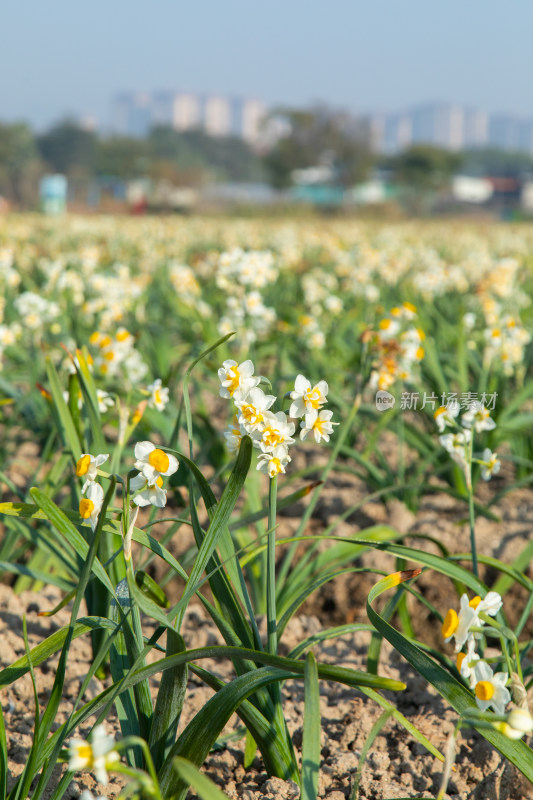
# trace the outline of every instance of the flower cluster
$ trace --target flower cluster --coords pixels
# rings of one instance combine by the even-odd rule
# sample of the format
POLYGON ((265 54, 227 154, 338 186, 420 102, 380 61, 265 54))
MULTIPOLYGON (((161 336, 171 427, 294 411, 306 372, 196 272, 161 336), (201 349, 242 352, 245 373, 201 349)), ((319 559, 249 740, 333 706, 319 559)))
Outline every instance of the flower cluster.
POLYGON ((490 448, 485 448, 481 458, 472 458, 471 450, 472 446, 473 432, 479 433, 492 430, 496 427, 496 423, 491 417, 487 408, 480 401, 473 401, 461 418, 461 425, 456 421, 460 411, 460 404, 456 401, 452 401, 448 405, 439 407, 434 413, 434 418, 440 433, 439 441, 452 458, 461 468, 468 478, 471 460, 480 464, 482 478, 487 481, 495 474, 499 472, 501 464, 496 453, 491 452, 490 448), (444 432, 448 427, 456 430, 452 432, 444 432))
POLYGON ((489 617, 493 617, 501 610, 502 600, 498 593, 490 591, 483 600, 478 595, 470 600, 466 594, 461 595, 459 612, 449 609, 444 620, 441 631, 446 643, 454 638, 457 657, 457 668, 462 677, 467 681, 474 693, 477 706, 483 711, 491 708, 498 714, 503 715, 511 697, 507 685, 510 677, 506 671, 494 673, 490 665, 476 651, 477 640, 481 637, 489 617), (466 642, 467 648, 466 652, 460 652, 466 642))
POLYGON ((79 504, 79 512, 81 517, 91 525, 93 531, 95 530, 103 503, 104 497, 104 491, 101 485, 96 482, 99 467, 107 461, 109 454, 100 454, 95 456, 85 453, 81 455, 76 464, 76 475, 81 478, 85 479, 82 489, 82 498, 79 504))
POLYGON ((94 357, 94 364, 97 372, 111 379, 123 378, 128 384, 134 384, 143 379, 147 371, 147 367, 140 354, 135 348, 135 340, 131 333, 125 328, 121 327, 116 332, 114 336, 98 331, 93 332, 88 341, 96 350, 94 357))
POLYGON ((134 492, 133 503, 137 506, 153 505, 161 508, 166 505, 166 491, 163 487, 163 477, 168 477, 177 471, 179 464, 175 456, 162 450, 149 441, 136 443, 134 451, 136 460, 134 464, 135 469, 139 470, 138 474, 130 480, 130 490, 134 492))
POLYGON ((377 331, 373 332, 370 339, 375 355, 374 368, 370 377, 370 389, 387 390, 398 380, 407 381, 413 378, 416 364, 424 357, 424 349, 422 345, 426 334, 420 329, 413 326, 412 322, 416 314, 416 306, 406 301, 401 307, 395 307, 391 309, 390 314, 379 322, 377 331))
MULTIPOLYGON (((285 472, 290 461, 289 448, 293 443, 296 426, 282 410, 273 413, 271 409, 277 398, 273 395, 265 394, 259 386, 262 377, 254 375, 254 365, 250 359, 239 364, 232 360, 226 360, 218 371, 220 382, 220 396, 233 399, 237 412, 225 433, 226 442, 231 451, 238 450, 243 435, 249 435, 255 447, 259 450, 257 468, 272 477, 285 472)), ((295 382, 295 389, 289 394, 292 401, 289 412, 291 418, 300 420, 300 437, 302 441, 312 432, 316 442, 328 441, 333 431, 332 412, 328 410, 321 410, 327 399, 328 385, 324 380, 314 386, 302 375, 298 375, 295 382)))

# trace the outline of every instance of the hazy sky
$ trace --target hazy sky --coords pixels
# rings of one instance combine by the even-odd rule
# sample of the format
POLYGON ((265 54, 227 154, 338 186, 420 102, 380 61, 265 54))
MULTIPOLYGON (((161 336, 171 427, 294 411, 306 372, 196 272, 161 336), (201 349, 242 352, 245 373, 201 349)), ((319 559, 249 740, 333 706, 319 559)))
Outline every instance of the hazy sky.
POLYGON ((429 100, 458 102, 491 111, 513 112, 533 118, 533 0, 369 0, 327 0, 264 0, 260 4, 242 0, 153 0, 149 3, 138 0, 0 0, 0 120, 25 119, 41 127, 67 114, 92 115, 104 126, 109 122, 111 97, 119 90, 187 89, 257 96, 266 102, 299 105, 320 101, 355 111, 397 110, 429 100))

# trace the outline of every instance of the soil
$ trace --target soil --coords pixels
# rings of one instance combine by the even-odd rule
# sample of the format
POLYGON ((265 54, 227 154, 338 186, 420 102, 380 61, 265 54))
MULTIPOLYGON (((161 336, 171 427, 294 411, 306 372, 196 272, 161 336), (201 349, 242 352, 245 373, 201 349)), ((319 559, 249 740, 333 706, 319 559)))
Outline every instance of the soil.
MULTIPOLYGON (((359 692, 330 682, 321 682, 322 750, 319 797, 329 800, 349 799, 365 740, 382 710, 359 692)), ((435 797, 440 787, 443 766, 398 724, 390 719, 377 737, 363 766, 359 790, 361 800, 435 797)), ((370 525, 384 523, 407 535, 404 543, 436 552, 435 545, 426 540, 410 538, 419 533, 433 537, 453 553, 469 551, 469 533, 465 505, 442 492, 425 496, 415 514, 399 500, 366 502, 334 530, 337 536, 352 536, 370 525)), ((459 734, 456 761, 446 796, 455 800, 519 800, 533 796, 533 787, 479 735, 466 729, 459 734)), ((373 574, 357 573, 340 576, 310 598, 286 630, 280 651, 285 652, 307 636, 327 626, 366 620, 365 604, 368 591, 376 578, 373 574)), ((378 673, 406 682, 406 691, 389 696, 403 714, 443 753, 457 717, 445 702, 388 644, 384 642, 378 673)), ((30 646, 34 646, 69 621, 68 607, 50 618, 37 616, 38 611, 51 609, 61 597, 54 587, 16 595, 10 586, 0 585, 1 666, 9 665, 23 654, 22 617, 26 613, 30 646)), ((267 775, 258 755, 248 770, 243 767, 243 738, 210 753, 204 769, 229 797, 247 800, 297 800, 298 787, 267 775)), ((533 525, 533 499, 530 489, 518 489, 506 495, 491 508, 498 520, 477 517, 476 532, 479 553, 496 556, 509 564, 523 550, 533 525)), ((23 769, 32 742, 33 692, 28 675, 1 692, 1 697, 9 743, 9 786, 23 769)), ((363 482, 345 473, 331 473, 307 530, 318 534, 344 510, 369 493, 363 482)), ((314 646, 318 661, 365 669, 369 633, 359 632, 314 646)), ((89 639, 79 638, 72 645, 64 694, 55 724, 62 724, 92 660, 89 639)), ((190 605, 183 630, 187 645, 196 647, 220 642, 219 634, 199 604, 190 605)), ((303 716, 303 683, 289 680, 282 689, 285 715, 297 752, 301 747, 303 716)), ((454 590, 448 580, 428 570, 417 579, 417 588, 445 614, 454 590)), ((417 638, 443 649, 437 619, 409 597, 417 638)), ((122 783, 113 776, 106 787, 99 786, 88 773, 79 773, 64 797, 70 800, 86 788, 109 797, 115 797, 122 783)), ((199 679, 192 675, 180 727, 186 724, 212 694, 199 679)), ((52 658, 35 670, 42 712, 53 682, 57 660, 52 658)), ((280 512, 278 536, 283 537, 295 531, 307 500, 280 512)), ((359 561, 365 566, 392 572, 398 568, 395 559, 379 551, 369 551, 359 561)), ((505 475, 477 488, 479 501, 488 502, 510 477, 505 475)), ((512 622, 518 618, 525 600, 518 590, 506 597, 505 610, 512 622)), ((227 681, 233 676, 230 663, 202 663, 227 681)), ((310 449, 295 467, 322 461, 324 454, 310 449)), ((172 547, 173 552, 182 554, 190 543, 186 532, 172 547)), ((85 699, 103 690, 105 683, 93 679, 85 699)), ((120 736, 116 717, 108 718, 107 728, 120 736)), ((491 583, 495 575, 481 568, 481 576, 491 583)), ((236 729, 240 722, 232 718, 225 732, 236 729)), ((179 587, 167 584, 166 592, 179 594, 179 587)), ((57 765, 54 786, 64 767, 57 765)), ((87 734, 94 720, 77 733, 87 734)))

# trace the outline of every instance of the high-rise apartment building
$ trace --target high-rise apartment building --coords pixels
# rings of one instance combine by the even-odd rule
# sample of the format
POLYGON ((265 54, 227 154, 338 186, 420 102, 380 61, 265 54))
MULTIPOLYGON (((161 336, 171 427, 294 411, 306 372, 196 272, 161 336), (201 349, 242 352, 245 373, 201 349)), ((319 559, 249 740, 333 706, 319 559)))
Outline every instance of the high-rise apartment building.
POLYGON ((233 97, 219 94, 202 94, 190 92, 165 92, 160 91, 152 93, 124 92, 115 96, 112 109, 112 133, 137 137, 144 137, 154 125, 168 125, 179 131, 199 129, 213 136, 235 135, 253 144, 258 141, 262 122, 266 114, 265 104, 254 98, 233 97))
POLYGON ((485 112, 455 105, 439 104, 429 104, 419 106, 400 114, 381 114, 370 119, 375 149, 379 152, 391 154, 399 152, 412 144, 430 144, 452 150, 459 150, 475 147, 493 147, 505 150, 524 151, 533 154, 533 120, 525 120, 509 115, 490 115, 485 112))

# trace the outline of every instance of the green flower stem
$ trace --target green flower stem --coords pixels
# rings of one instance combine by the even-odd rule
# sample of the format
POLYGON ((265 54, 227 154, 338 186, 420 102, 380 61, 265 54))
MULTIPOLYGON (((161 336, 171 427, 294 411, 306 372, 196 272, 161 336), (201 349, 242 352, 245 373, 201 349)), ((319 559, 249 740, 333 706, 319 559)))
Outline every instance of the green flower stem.
POLYGON ((120 751, 129 747, 139 746, 142 749, 145 762, 149 775, 149 782, 147 781, 148 776, 144 771, 131 768, 121 763, 118 770, 115 766, 112 771, 118 771, 128 775, 141 782, 144 788, 148 789, 156 800, 162 800, 156 772, 148 745, 146 741, 140 737, 132 735, 117 743, 116 749, 120 751))
POLYGON ((276 655, 277 651, 277 629, 276 606, 276 581, 275 568, 276 524, 277 484, 277 476, 270 478, 269 491, 268 529, 267 550, 267 565, 266 578, 267 582, 266 591, 267 617, 267 652, 276 655))
POLYGON ((491 629, 500 640, 507 664, 510 676, 514 672, 507 645, 507 640, 512 641, 516 664, 516 671, 523 684, 523 676, 520 658, 519 645, 517 637, 511 629, 485 614, 481 612, 480 619, 488 624, 489 628, 482 628, 483 632, 486 633, 491 629))
POLYGON ((470 535, 470 539, 472 559, 472 570, 476 578, 479 577, 478 570, 477 551, 475 537, 475 520, 474 499, 472 481, 473 442, 474 433, 473 430, 468 447, 468 459, 467 468, 465 471, 465 475, 468 494, 469 512, 470 535))
MULTIPOLYGON (((310 500, 301 519, 298 529, 294 535, 297 537, 302 535, 319 499, 321 491, 321 487, 325 482, 335 463, 338 455, 353 424, 361 403, 361 394, 358 392, 346 421, 339 431, 335 439, 329 460, 320 477, 322 482, 313 492, 310 500)), ((289 548, 281 566, 278 578, 278 584, 281 590, 285 583, 293 561, 296 550, 299 544, 298 542, 294 542, 289 548)))

